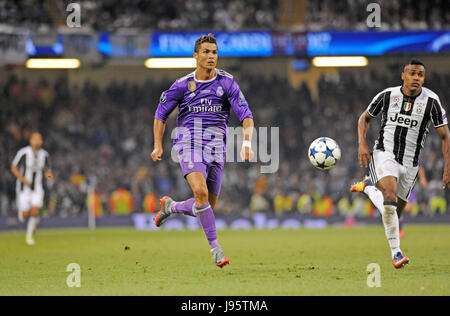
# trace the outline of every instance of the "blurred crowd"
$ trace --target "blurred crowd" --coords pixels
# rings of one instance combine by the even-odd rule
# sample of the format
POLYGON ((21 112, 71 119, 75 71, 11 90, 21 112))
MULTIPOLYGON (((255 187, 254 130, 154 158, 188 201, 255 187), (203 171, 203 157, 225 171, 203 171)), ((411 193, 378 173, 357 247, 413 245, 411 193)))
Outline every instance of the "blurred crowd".
MULTIPOLYGON (((14 178, 9 168, 16 151, 26 144, 31 131, 37 129, 44 135, 44 147, 51 155, 55 181, 47 184, 46 213, 64 216, 76 215, 87 212, 86 202, 90 188, 96 187, 96 199, 102 213, 120 212, 118 204, 135 212, 152 211, 159 207, 156 199, 168 194, 179 200, 188 199, 192 194, 177 163, 170 159, 171 140, 169 131, 175 127, 175 113, 169 118, 164 141, 165 159, 155 165, 149 156, 153 148, 153 118, 161 92, 170 86, 171 82, 156 83, 151 79, 138 85, 127 82, 112 82, 103 89, 88 80, 81 86, 71 86, 63 76, 51 85, 44 79, 32 86, 26 81, 10 76, 1 82, 0 141, 0 215, 14 214, 14 178)), ((222 191, 216 211, 225 214, 239 214, 262 211, 280 214, 291 212, 318 212, 324 216, 332 203, 336 212, 341 208, 345 214, 352 208, 348 206, 362 196, 348 193, 348 189, 352 183, 362 178, 365 171, 358 166, 356 125, 358 117, 375 95, 386 87, 400 85, 399 69, 388 72, 341 72, 337 75, 322 77, 318 84, 318 99, 313 99, 307 85, 294 89, 285 78, 269 78, 234 72, 255 116, 256 127, 280 127, 280 163, 278 171, 272 174, 260 174, 260 163, 227 163, 224 171, 222 191), (342 159, 337 166, 329 171, 316 170, 310 163, 306 153, 310 143, 321 135, 334 138, 342 148, 342 159), (313 200, 324 202, 314 206, 313 200)), ((420 212, 428 213, 431 196, 444 197, 441 188, 443 163, 440 139, 433 130, 428 138, 422 159, 428 182, 427 187, 416 186, 418 203, 422 203, 420 212)), ((450 98, 448 87, 450 77, 428 73, 426 86, 439 93, 443 106, 450 98)), ((376 120, 372 123, 368 138, 373 142, 377 137, 379 125, 376 120)), ((232 114, 231 126, 239 126, 236 116, 232 114)))
POLYGON ((112 30, 120 28, 132 28, 162 30, 184 30, 188 29, 195 30, 225 30, 230 31, 252 29, 271 29, 276 27, 277 23, 276 15, 278 0, 250 0, 246 1, 234 0, 211 1, 207 0, 173 0, 169 1, 161 0, 148 1, 144 0, 133 0, 125 2, 120 2, 108 0, 95 1, 89 0, 84 0, 79 3, 85 11, 87 23, 97 30, 112 30))
MULTIPOLYGON (((67 4, 75 2, 81 5, 81 23, 83 27, 99 31, 113 31, 119 29, 160 30, 224 30, 228 31, 265 29, 270 30, 280 29, 281 14, 290 14, 289 10, 282 12, 280 0, 169 0, 131 0, 122 2, 111 0, 80 0, 76 1, 66 0, 24 0, 18 1, 0 0, 0 23, 24 26, 34 29, 40 27, 55 28, 59 21, 65 21, 67 4)), ((366 7, 370 3, 379 3, 381 10, 381 30, 435 30, 448 29, 450 25, 450 13, 448 0, 380 0, 376 1, 364 0, 307 0, 306 12, 299 12, 295 14, 304 16, 306 30, 364 30, 368 28, 366 21, 369 14, 366 7)))
POLYGON ((131 0, 127 1, 101 0, 80 0, 76 1, 66 0, 62 1, 58 0, 24 0, 18 1, 0 0, 0 23, 24 26, 34 29, 44 26, 54 28, 59 16, 65 22, 66 8, 69 3, 78 3, 81 7, 81 23, 83 27, 99 31, 112 31, 123 28, 132 28, 142 30, 226 30, 230 31, 256 29, 272 29, 277 27, 277 12, 278 0, 220 0, 216 1, 202 0, 131 0))
POLYGON ((48 26, 52 25, 54 22, 46 5, 46 0, 22 0, 18 1, 6 0, 0 0, 0 24, 6 24, 31 28, 31 29, 35 29, 43 25, 48 26))
POLYGON ((380 30, 441 30, 450 28, 450 9, 448 0, 431 0, 427 1, 413 0, 379 0, 375 1, 363 0, 344 0, 340 1, 328 0, 308 0, 308 12, 306 16, 306 25, 308 30, 367 30, 368 26, 366 22, 368 17, 373 10, 368 11, 367 8, 370 3, 374 3, 379 4, 381 16, 380 19, 381 25, 380 30))

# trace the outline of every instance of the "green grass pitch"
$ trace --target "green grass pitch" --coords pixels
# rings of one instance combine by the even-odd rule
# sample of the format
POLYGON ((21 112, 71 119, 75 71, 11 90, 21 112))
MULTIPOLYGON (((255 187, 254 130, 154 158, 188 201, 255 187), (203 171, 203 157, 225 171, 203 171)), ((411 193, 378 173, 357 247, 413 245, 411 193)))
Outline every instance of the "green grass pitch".
POLYGON ((0 295, 169 295, 186 296, 209 295, 228 296, 233 295, 282 296, 301 295, 450 295, 450 226, 406 226, 406 235, 402 242, 402 251, 412 259, 410 265, 403 270, 395 270, 391 263, 389 250, 382 225, 357 228, 330 228, 322 230, 284 230, 218 231, 219 241, 232 263, 221 270, 213 264, 205 237, 201 231, 158 231, 144 232, 127 229, 69 230, 56 230, 38 231, 36 246, 30 247, 24 244, 24 232, 0 233, 0 295), (71 262, 81 266, 81 288, 69 288, 65 281, 70 274, 66 269, 71 262), (381 287, 370 288, 367 284, 368 275, 367 266, 371 263, 376 263, 380 266, 381 287))

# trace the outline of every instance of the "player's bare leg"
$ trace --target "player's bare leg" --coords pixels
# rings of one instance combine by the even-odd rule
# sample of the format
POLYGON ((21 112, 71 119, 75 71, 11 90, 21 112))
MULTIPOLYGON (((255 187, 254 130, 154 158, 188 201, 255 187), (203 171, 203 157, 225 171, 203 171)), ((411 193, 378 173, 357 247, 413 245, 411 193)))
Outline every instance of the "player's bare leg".
POLYGON ((219 195, 209 192, 208 195, 209 193, 208 197, 208 200, 210 204, 212 209, 214 210, 216 205, 218 201, 219 195))
POLYGON ((18 211, 18 218, 21 223, 25 222, 28 218, 30 214, 30 211, 18 211))
MULTIPOLYGON (((229 263, 229 258, 225 256, 217 240, 217 236, 213 209, 209 201, 210 196, 204 175, 200 172, 193 172, 185 176, 194 194, 195 200, 195 204, 194 211, 201 225, 206 236, 216 265, 221 268, 229 263)), ((216 203, 218 199, 212 198, 212 202, 216 203)))
POLYGON ((383 195, 384 199, 384 210, 382 214, 383 223, 385 227, 386 236, 388 240, 391 250, 393 262, 395 268, 401 268, 409 263, 409 258, 403 256, 400 247, 399 224, 399 218, 397 212, 398 205, 397 190, 397 179, 392 176, 388 176, 381 179, 377 184, 383 195))
POLYGON ((39 208, 35 207, 32 207, 30 213, 31 216, 29 216, 27 227, 26 242, 29 245, 35 245, 34 235, 38 224, 39 222, 39 208))

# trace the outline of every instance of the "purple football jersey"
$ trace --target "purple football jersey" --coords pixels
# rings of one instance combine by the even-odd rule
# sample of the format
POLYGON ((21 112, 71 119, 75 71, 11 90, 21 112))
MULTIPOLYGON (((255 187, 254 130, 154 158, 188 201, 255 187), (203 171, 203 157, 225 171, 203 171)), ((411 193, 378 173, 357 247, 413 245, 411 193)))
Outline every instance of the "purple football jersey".
POLYGON ((230 115, 230 109, 231 107, 241 122, 246 118, 253 118, 247 102, 239 86, 230 74, 220 69, 216 69, 216 77, 209 80, 199 80, 195 79, 195 71, 179 79, 167 90, 162 93, 156 113, 155 118, 165 122, 172 111, 178 106, 179 110, 177 121, 177 137, 174 141, 174 147, 180 150, 188 141, 195 148, 203 150, 207 147, 211 147, 213 152, 217 154, 219 150, 225 153, 226 147, 226 139, 227 127, 230 115))

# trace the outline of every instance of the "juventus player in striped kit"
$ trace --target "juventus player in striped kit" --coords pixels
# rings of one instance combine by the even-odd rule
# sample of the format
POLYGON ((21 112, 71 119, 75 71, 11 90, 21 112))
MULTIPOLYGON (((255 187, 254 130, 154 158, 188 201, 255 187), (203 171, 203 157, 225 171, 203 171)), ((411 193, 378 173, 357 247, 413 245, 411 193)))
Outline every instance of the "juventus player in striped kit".
POLYGON ((43 205, 44 197, 43 176, 52 181, 53 177, 50 165, 50 158, 48 152, 41 148, 43 141, 40 133, 34 131, 30 138, 30 145, 19 150, 12 163, 11 169, 13 173, 17 178, 16 189, 16 202, 18 210, 19 221, 23 222, 29 217, 27 226, 26 243, 33 246, 35 243, 33 236, 39 221, 39 211, 43 205))
POLYGON ((418 60, 412 60, 405 67, 401 75, 404 85, 386 89, 378 94, 373 100, 367 109, 360 117, 358 123, 358 156, 361 167, 369 167, 369 176, 351 188, 351 192, 363 192, 367 194, 376 207, 381 213, 386 235, 391 249, 394 267, 399 269, 409 263, 409 258, 403 255, 400 248, 399 227, 399 219, 407 203, 418 176, 419 166, 419 155, 429 131, 429 126, 432 122, 441 139, 444 158, 443 189, 447 187, 450 181, 450 147, 446 113, 440 102, 439 97, 432 91, 423 87, 425 76, 425 65, 418 60), (381 129, 372 154, 371 154, 366 142, 366 135, 370 120, 381 113, 382 117, 381 129))

